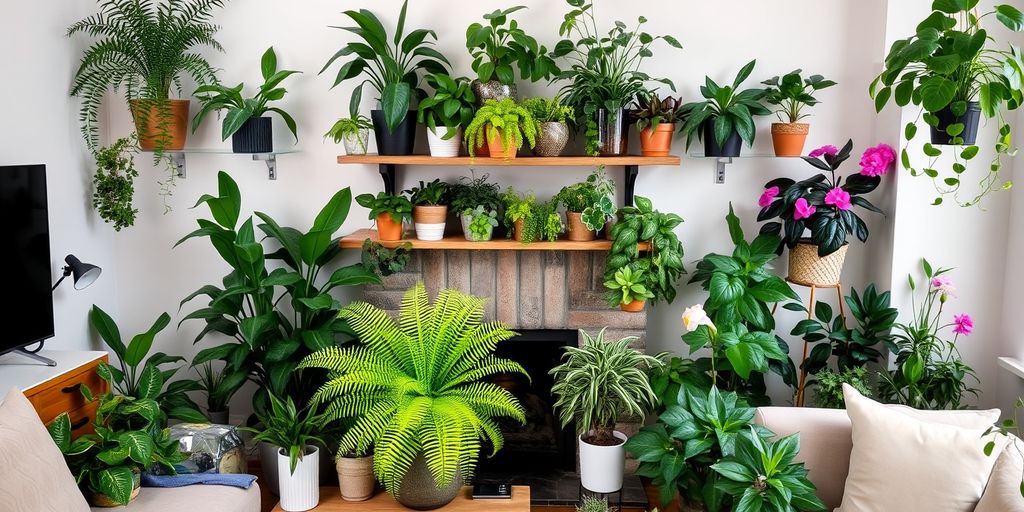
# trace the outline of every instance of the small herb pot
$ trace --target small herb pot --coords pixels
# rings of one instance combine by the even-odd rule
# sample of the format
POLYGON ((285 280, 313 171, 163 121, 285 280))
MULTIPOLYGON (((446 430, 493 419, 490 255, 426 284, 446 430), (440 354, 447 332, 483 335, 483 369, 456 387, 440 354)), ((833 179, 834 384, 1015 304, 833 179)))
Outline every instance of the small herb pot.
POLYGON ((271 153, 273 150, 273 144, 272 121, 270 117, 261 117, 248 119, 236 133, 232 135, 232 149, 234 153, 242 153, 246 154, 259 153, 271 153))
POLYGON ((588 228, 582 221, 582 213, 572 212, 566 212, 568 228, 568 239, 572 241, 593 241, 596 237, 595 233, 588 228))
POLYGON ((403 231, 403 225, 401 221, 396 222, 388 212, 377 216, 376 221, 378 232, 378 239, 381 241, 397 241, 402 239, 403 231))
POLYGON ((416 129, 416 112, 411 110, 393 132, 388 128, 383 110, 371 110, 371 116, 379 155, 410 155, 414 152, 416 129))
POLYGON ((809 123, 772 123, 771 130, 773 145, 776 157, 798 157, 803 155, 805 144, 809 131, 809 123))
POLYGON ((370 130, 363 128, 354 133, 346 134, 342 138, 344 147, 347 155, 363 155, 367 154, 369 131, 370 130))
POLYGON ((705 153, 705 157, 736 157, 740 156, 742 147, 742 140, 738 132, 734 128, 730 135, 723 144, 719 145, 715 136, 714 123, 713 119, 703 124, 703 138, 705 153))
POLYGON ((951 145, 954 137, 947 133, 948 127, 954 124, 964 124, 963 130, 957 137, 962 139, 961 145, 975 145, 980 121, 980 102, 967 102, 967 108, 963 115, 956 116, 949 105, 935 114, 939 121, 937 125, 930 127, 931 144, 942 145, 951 145))
POLYGON ((427 241, 438 241, 443 239, 446 225, 447 213, 447 206, 442 205, 440 206, 414 206, 413 211, 414 225, 417 239, 427 241))
POLYGON ((620 309, 625 312, 636 313, 643 311, 646 301, 640 300, 633 300, 632 302, 624 304, 620 304, 620 309))
POLYGON ((657 128, 653 129, 649 126, 640 131, 639 135, 641 146, 642 155, 650 157, 664 157, 670 155, 673 139, 674 132, 676 127, 674 123, 659 123, 657 128))

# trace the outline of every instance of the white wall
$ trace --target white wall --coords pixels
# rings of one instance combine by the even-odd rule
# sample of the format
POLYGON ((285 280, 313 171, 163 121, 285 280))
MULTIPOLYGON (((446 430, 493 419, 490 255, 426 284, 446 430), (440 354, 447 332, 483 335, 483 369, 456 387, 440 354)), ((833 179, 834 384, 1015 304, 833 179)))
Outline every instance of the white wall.
MULTIPOLYGON (((48 147, 35 159, 66 160, 67 180, 50 179, 61 204, 75 205, 74 212, 53 209, 55 254, 62 253, 60 232, 78 232, 80 222, 88 225, 96 259, 114 255, 95 300, 116 311, 125 331, 143 330, 161 310, 179 319, 177 301, 199 286, 219 279, 226 269, 206 242, 194 241, 171 251, 172 244, 193 228, 195 218, 206 213, 188 209, 200 194, 216 191, 216 170, 225 169, 240 183, 246 208, 267 211, 284 224, 307 227, 321 204, 340 187, 351 186, 355 194, 381 190, 377 168, 334 165, 341 148, 321 140, 334 119, 346 113, 352 82, 330 92, 333 76, 316 76, 326 59, 349 40, 348 34, 327 26, 348 23, 339 10, 369 7, 389 26, 396 21, 400 0, 365 2, 251 0, 231 3, 216 16, 227 53, 209 56, 225 82, 257 85, 259 56, 273 44, 283 67, 305 71, 288 84, 290 94, 281 105, 300 121, 299 153, 280 157, 278 181, 267 181, 265 167, 242 156, 189 156, 189 177, 174 188, 174 212, 164 215, 155 183, 163 173, 141 158, 136 200, 141 212, 136 226, 116 235, 87 209, 90 168, 77 137, 76 107, 64 96, 81 39, 71 43, 61 38, 63 27, 86 10, 80 2, 62 1, 75 9, 40 9, 22 3, 3 21, 33 40, 33 52, 17 57, 43 74, 38 80, 13 83, 20 91, 12 120, 39 118, 41 109, 52 110, 33 140, 45 140, 57 130, 62 137, 59 151, 48 147)), ((689 1, 651 0, 624 3, 598 0, 598 18, 607 27, 617 18, 630 23, 641 13, 650 19, 649 32, 674 34, 686 48, 681 51, 659 45, 644 70, 674 80, 685 100, 693 100, 705 74, 726 83, 746 61, 756 57, 759 63, 748 85, 798 67, 838 81, 839 85, 818 94, 823 103, 813 110, 809 148, 854 139, 857 153, 881 141, 898 144, 899 113, 876 116, 866 92, 892 37, 914 23, 898 2, 786 0, 755 2, 747 0, 689 1)), ((992 202, 987 212, 929 208, 910 192, 924 185, 889 176, 870 198, 889 213, 888 218, 865 213, 873 234, 867 245, 852 243, 844 283, 861 288, 869 281, 901 283, 908 263, 923 251, 941 263, 976 269, 977 279, 997 288, 967 292, 972 276, 961 274, 964 308, 979 316, 979 330, 972 343, 997 335, 987 329, 999 303, 1003 245, 986 230, 1005 235, 1006 194, 992 202), (932 237, 914 235, 913 226, 933 221, 932 213, 973 237, 953 256, 932 237)), ((726 185, 713 184, 711 161, 685 157, 679 168, 642 169, 636 193, 650 197, 661 210, 679 212, 686 220, 679 230, 690 264, 708 252, 732 250, 723 224, 729 201, 733 202, 750 238, 756 233, 756 200, 765 182, 778 176, 808 177, 816 171, 798 160, 744 159, 728 167, 726 185)), ((429 2, 412 1, 407 26, 431 28, 439 33, 438 48, 451 59, 457 73, 468 75, 470 58, 464 47, 465 27, 487 12, 514 4, 505 0, 429 2)), ((650 314, 649 349, 683 352, 679 316, 683 308, 706 298, 698 286, 685 286, 675 304, 659 306, 650 314)), ((545 198, 591 171, 586 168, 567 170, 504 168, 487 170, 499 183, 533 190, 545 198)), ((523 27, 550 47, 557 41, 557 27, 567 9, 563 2, 523 0, 531 9, 518 14, 523 27)), ((192 322, 158 340, 160 350, 195 353, 190 341, 202 326, 192 322)), ((75 312, 65 311, 66 346, 79 346, 84 338, 86 300, 75 312)), ((416 180, 467 174, 467 169, 419 168, 400 175, 400 188, 416 180)), ((109 101, 110 136, 126 135, 132 126, 121 101, 109 101)), ((230 147, 219 141, 219 124, 212 118, 190 142, 191 147, 230 147)), ((760 119, 757 143, 747 154, 770 154, 769 118, 760 119)), ((993 372, 989 350, 964 354, 985 377, 993 372)), ((551 94, 556 89, 545 84, 520 84, 520 95, 551 94)), ((343 230, 368 226, 364 211, 356 206, 343 230)), ((780 332, 787 332, 799 315, 780 313, 780 332)), ((5 145, 25 135, 24 123, 0 139, 5 145)), ((291 144, 283 125, 275 121, 278 145, 291 144)), ((783 387, 771 385, 778 404, 789 400, 783 387)), ((364 94, 364 111, 372 108, 372 94, 364 94)), ((856 158, 847 164, 846 173, 857 172, 856 158)), ((21 151, 32 145, 21 142, 10 145, 21 151)), ((621 169, 612 169, 612 176, 621 182, 621 169)), ((799 358, 800 344, 793 342, 793 353, 799 358)), ((682 142, 677 140, 676 153, 683 153, 682 142)))

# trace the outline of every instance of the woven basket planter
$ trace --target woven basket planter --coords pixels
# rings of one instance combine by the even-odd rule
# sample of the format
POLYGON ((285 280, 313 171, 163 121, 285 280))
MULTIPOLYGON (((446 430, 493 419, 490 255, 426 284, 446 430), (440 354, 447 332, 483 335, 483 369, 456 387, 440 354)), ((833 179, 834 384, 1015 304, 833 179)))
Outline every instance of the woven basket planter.
POLYGON ((824 257, 818 257, 818 247, 806 239, 801 241, 789 251, 789 281, 800 285, 821 287, 837 285, 840 281, 845 258, 849 245, 844 243, 836 252, 824 257))

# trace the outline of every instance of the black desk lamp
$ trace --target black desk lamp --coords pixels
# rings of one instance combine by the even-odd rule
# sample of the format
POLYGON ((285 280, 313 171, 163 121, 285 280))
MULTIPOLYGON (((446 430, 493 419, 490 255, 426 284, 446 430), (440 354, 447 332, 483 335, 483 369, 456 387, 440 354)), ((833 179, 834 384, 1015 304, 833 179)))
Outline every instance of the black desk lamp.
MULTIPOLYGON (((67 265, 63 267, 63 272, 61 278, 51 287, 51 292, 55 290, 67 277, 73 276, 74 289, 79 290, 87 288, 100 276, 102 269, 98 266, 83 262, 73 255, 68 254, 65 259, 67 265)), ((39 342, 38 346, 33 349, 21 348, 17 351, 25 356, 50 366, 56 366, 56 362, 51 359, 36 354, 43 348, 43 342, 39 342)))

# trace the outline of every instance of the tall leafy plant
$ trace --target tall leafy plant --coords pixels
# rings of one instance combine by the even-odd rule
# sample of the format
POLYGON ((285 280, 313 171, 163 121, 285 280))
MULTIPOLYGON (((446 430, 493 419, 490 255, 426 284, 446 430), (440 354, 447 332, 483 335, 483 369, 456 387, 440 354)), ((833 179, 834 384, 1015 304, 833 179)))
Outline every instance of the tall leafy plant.
POLYGON ((961 206, 976 205, 990 192, 1011 187, 1012 181, 1002 181, 1002 157, 1015 155, 1011 126, 1004 116, 1004 110, 1015 110, 1021 105, 1024 88, 1024 63, 1020 50, 1015 45, 1001 51, 990 47, 995 40, 982 23, 993 18, 1015 33, 1024 30, 1024 14, 1014 5, 998 4, 991 11, 979 12, 979 0, 933 0, 931 14, 917 26, 915 35, 893 42, 885 61, 885 68, 872 83, 869 91, 879 112, 892 100, 901 108, 911 104, 919 108, 918 118, 908 123, 904 130, 905 143, 901 156, 902 166, 915 176, 923 175, 933 179, 938 195, 932 204, 941 204, 945 196, 952 195, 961 206), (974 108, 987 119, 996 119, 999 132, 994 145, 995 156, 980 181, 978 193, 971 199, 962 202, 959 193, 967 166, 979 153, 979 147, 965 140, 967 127, 963 118, 975 102, 974 108), (913 163, 908 149, 918 132, 917 120, 922 118, 930 128, 946 136, 954 147, 943 149, 924 142, 922 150, 929 160, 923 166, 913 163), (938 170, 939 158, 946 153, 953 159, 951 170, 938 170))
POLYGON ((720 146, 724 145, 727 139, 734 133, 738 133, 741 139, 752 147, 756 134, 756 128, 754 124, 754 117, 768 115, 772 112, 760 103, 766 93, 765 89, 755 88, 741 90, 740 86, 750 75, 756 63, 756 59, 746 64, 738 73, 731 85, 720 85, 709 77, 705 77, 705 85, 700 87, 700 92, 704 100, 686 104, 682 108, 686 121, 681 130, 687 137, 686 147, 689 148, 694 139, 702 140, 705 123, 713 123, 715 141, 720 146))
POLYGON ((448 59, 432 47, 438 36, 433 30, 417 29, 405 33, 405 29, 408 0, 402 4, 394 36, 389 36, 387 29, 371 11, 365 9, 343 11, 345 15, 354 22, 357 26, 337 27, 353 34, 362 40, 350 42, 331 57, 320 72, 322 74, 339 59, 354 54, 355 58, 341 65, 336 77, 333 87, 364 74, 366 78, 356 88, 352 102, 358 105, 364 83, 369 83, 377 91, 388 129, 393 132, 407 115, 414 96, 422 99, 427 95, 419 86, 422 73, 447 74, 449 64, 448 59))
POLYGON ((496 454, 503 446, 503 436, 497 421, 501 416, 525 423, 525 412, 512 394, 500 386, 481 380, 497 373, 526 373, 518 363, 493 355, 497 344, 516 335, 499 322, 482 323, 484 300, 452 290, 442 290, 433 304, 429 302, 424 285, 418 282, 402 299, 398 324, 381 309, 358 301, 341 310, 341 317, 351 324, 362 343, 356 346, 324 348, 305 359, 299 368, 317 368, 329 371, 329 377, 312 398, 313 405, 325 405, 324 421, 355 420, 340 440, 339 452, 364 454, 373 446, 375 475, 394 496, 402 492, 402 479, 416 457, 422 455, 438 487, 448 487, 458 474, 467 482, 472 475, 485 439, 496 454))
POLYGON ((244 429, 254 433, 253 441, 269 443, 278 448, 288 455, 290 473, 294 473, 298 463, 306 454, 306 446, 315 443, 322 445, 326 444, 322 436, 317 434, 323 429, 323 418, 317 415, 315 407, 308 407, 303 410, 298 409, 291 397, 283 399, 270 395, 270 409, 258 415, 259 428, 249 428, 244 429))
MULTIPOLYGON (((83 135, 91 150, 99 145, 98 125, 102 98, 108 89, 123 90, 126 100, 142 100, 156 106, 162 106, 170 97, 172 87, 181 96, 181 80, 184 75, 199 83, 217 82, 215 70, 198 50, 203 47, 224 51, 214 37, 219 27, 211 22, 213 10, 226 4, 224 0, 101 0, 99 12, 71 25, 66 33, 69 37, 81 33, 98 39, 86 49, 74 77, 71 94, 81 99, 80 119, 83 135)), ((159 108, 159 124, 168 124, 170 113, 168 108, 159 108)), ((165 147, 170 137, 166 134, 156 134, 158 147, 165 147)))
POLYGON ((516 6, 502 10, 496 10, 483 16, 486 24, 473 23, 466 30, 466 45, 473 59, 471 66, 478 79, 482 82, 497 80, 506 85, 513 85, 515 81, 515 69, 518 68, 520 77, 534 82, 558 75, 560 71, 545 47, 539 44, 536 39, 526 33, 510 15, 527 7, 516 6))
POLYGON ((648 19, 639 16, 633 29, 618 20, 610 30, 598 29, 593 1, 588 0, 565 0, 570 9, 559 29, 559 36, 564 38, 556 44, 553 54, 555 58, 565 58, 569 66, 558 76, 558 80, 567 82, 561 90, 567 105, 572 106, 585 129, 587 153, 597 154, 598 127, 596 121, 596 113, 600 109, 616 112, 627 107, 632 100, 643 91, 646 83, 653 80, 667 85, 674 91, 675 85, 666 78, 653 78, 641 70, 644 61, 653 55, 652 44, 660 40, 675 48, 683 48, 678 40, 670 35, 654 36, 642 30, 648 19))
POLYGON ((214 219, 198 219, 199 228, 181 239, 176 246, 194 238, 207 238, 230 269, 220 285, 205 285, 184 299, 182 305, 201 296, 208 298, 206 306, 189 313, 181 322, 200 319, 206 325, 195 339, 196 343, 216 332, 230 341, 200 351, 193 360, 194 365, 216 360, 225 360, 227 372, 242 372, 259 387, 252 403, 258 412, 269 407, 269 395, 291 396, 304 404, 317 384, 314 377, 297 369, 299 362, 310 353, 345 340, 352 332, 338 315, 341 305, 331 294, 335 288, 381 282, 380 278, 370 269, 359 263, 339 268, 327 275, 327 269, 341 252, 336 234, 347 217, 351 204, 351 190, 346 188, 336 192, 320 211, 307 231, 282 226, 266 213, 254 213, 263 222, 257 227, 265 237, 262 244, 257 237, 253 218, 241 219, 241 194, 236 183, 226 172, 218 175, 219 191, 217 196, 203 195, 195 206, 206 204, 214 219), (278 261, 284 265, 270 269, 270 260, 278 261))

